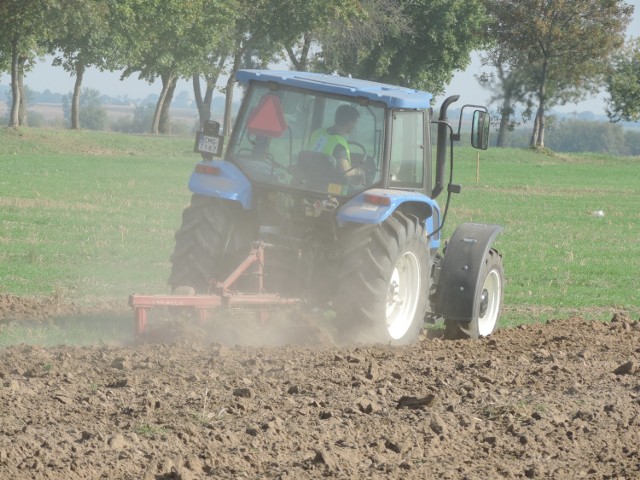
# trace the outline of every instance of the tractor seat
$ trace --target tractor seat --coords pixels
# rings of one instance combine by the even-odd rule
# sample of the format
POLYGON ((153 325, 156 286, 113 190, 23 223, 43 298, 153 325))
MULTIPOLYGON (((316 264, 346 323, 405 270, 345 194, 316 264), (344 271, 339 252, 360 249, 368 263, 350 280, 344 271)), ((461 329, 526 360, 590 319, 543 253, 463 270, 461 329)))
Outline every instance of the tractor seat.
POLYGON ((299 185, 307 185, 311 188, 316 189, 325 189, 328 183, 336 183, 340 184, 344 183, 344 176, 338 167, 337 162, 333 157, 320 152, 304 150, 299 153, 298 158, 296 172, 296 183, 299 185))

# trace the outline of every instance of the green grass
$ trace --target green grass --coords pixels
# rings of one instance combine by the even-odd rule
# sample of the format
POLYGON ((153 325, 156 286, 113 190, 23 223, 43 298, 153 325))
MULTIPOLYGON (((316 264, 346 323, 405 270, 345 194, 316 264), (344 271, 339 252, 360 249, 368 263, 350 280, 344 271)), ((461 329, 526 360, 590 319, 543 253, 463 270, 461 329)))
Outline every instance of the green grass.
MULTIPOLYGON (((189 203, 188 178, 198 157, 192 152, 193 139, 49 130, 0 130, 0 293, 28 296, 57 296, 77 302, 97 297, 124 300, 132 293, 166 293, 174 231, 180 226, 182 209, 189 203)), ((595 155, 547 155, 526 150, 495 149, 480 153, 480 181, 476 184, 476 150, 460 148, 456 150, 454 181, 463 185, 462 194, 453 196, 444 238, 450 236, 456 224, 469 221, 500 224, 505 227, 496 244, 504 256, 507 284, 503 325, 565 317, 575 314, 606 320, 618 309, 637 317, 640 312, 637 274, 640 270, 640 159, 595 155), (601 209, 606 215, 600 219, 590 213, 601 209)), ((444 206, 444 194, 437 200, 444 206)))
POLYGON ((0 286, 0 292, 21 295, 61 295, 72 298, 92 296, 117 297, 136 292, 164 291, 174 233, 180 222, 181 212, 190 199, 186 184, 196 158, 192 151, 192 140, 187 138, 142 137, 101 133, 30 130, 15 131, 5 130, 0 137, 0 286))
POLYGON ((453 199, 447 228, 450 233, 456 224, 467 221, 501 224, 506 228, 498 238, 497 246, 503 255, 507 280, 504 323, 515 324, 579 314, 589 318, 609 319, 613 311, 623 310, 636 317, 640 311, 640 296, 637 277, 640 269, 640 159, 597 155, 547 155, 527 150, 495 149, 480 153, 480 179, 476 185, 477 152, 461 148, 456 159, 456 182, 463 184, 463 193, 453 199), (593 211, 604 211, 604 217, 593 216, 593 211))

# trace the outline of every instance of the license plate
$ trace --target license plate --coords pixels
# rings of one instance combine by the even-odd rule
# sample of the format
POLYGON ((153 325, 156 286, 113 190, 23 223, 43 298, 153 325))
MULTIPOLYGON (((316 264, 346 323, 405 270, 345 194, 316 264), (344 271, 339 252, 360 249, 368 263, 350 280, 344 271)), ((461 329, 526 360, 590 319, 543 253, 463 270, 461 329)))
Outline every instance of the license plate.
POLYGON ((200 153, 205 154, 211 155, 219 157, 221 155, 223 142, 222 137, 218 136, 212 136, 203 134, 205 133, 200 132, 197 139, 196 146, 196 151, 200 153))

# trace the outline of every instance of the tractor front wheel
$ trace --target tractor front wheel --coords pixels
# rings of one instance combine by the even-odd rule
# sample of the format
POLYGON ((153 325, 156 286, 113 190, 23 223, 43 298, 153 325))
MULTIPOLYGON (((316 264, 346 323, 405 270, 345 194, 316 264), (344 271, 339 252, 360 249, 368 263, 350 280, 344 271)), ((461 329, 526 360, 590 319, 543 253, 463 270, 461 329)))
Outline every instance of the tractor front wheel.
POLYGON ((340 270, 334 304, 338 323, 339 341, 352 342, 404 344, 415 342, 423 326, 429 288, 429 248, 423 225, 417 217, 396 212, 380 225, 357 225, 346 227, 341 240, 340 270))

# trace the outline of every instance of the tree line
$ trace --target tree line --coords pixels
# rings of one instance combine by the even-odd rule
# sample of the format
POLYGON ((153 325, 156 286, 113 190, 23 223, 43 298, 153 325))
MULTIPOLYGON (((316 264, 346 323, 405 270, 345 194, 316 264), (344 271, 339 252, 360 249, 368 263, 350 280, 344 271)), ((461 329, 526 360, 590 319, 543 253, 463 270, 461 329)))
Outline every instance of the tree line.
MULTIPOLYGON (((617 123, 577 119, 560 119, 555 117, 548 118, 545 139, 545 148, 555 152, 582 153, 598 153, 617 156, 640 156, 640 129, 626 128, 617 123)), ((502 147, 525 148, 529 146, 530 138, 529 129, 517 128, 505 138, 502 147)))
POLYGON ((219 87, 226 96, 223 126, 225 134, 230 128, 235 74, 240 68, 261 68, 285 60, 295 70, 334 73, 431 91, 435 96, 442 93, 456 71, 467 69, 471 52, 480 50, 487 72, 479 76, 480 84, 491 89, 498 114, 498 146, 517 124, 516 107, 523 107, 533 125, 529 144, 534 147, 544 147, 547 113, 551 107, 577 101, 605 87, 610 91, 609 115, 611 119, 635 119, 640 113, 640 94, 635 111, 621 108, 629 103, 628 92, 617 93, 631 84, 640 92, 640 70, 632 60, 640 47, 632 42, 625 44, 624 33, 634 9, 621 0, 348 0, 31 0, 0 0, 0 71, 11 72, 12 103, 9 118, 9 127, 26 124, 25 78, 39 57, 52 54, 54 65, 66 69, 75 80, 70 106, 71 128, 80 128, 80 98, 84 73, 88 67, 122 72, 123 79, 133 75, 150 82, 160 79, 162 86, 151 123, 151 133, 169 132, 169 109, 178 79, 191 80, 201 123, 209 118, 214 90, 219 87), (217 83, 225 75, 228 80, 222 86, 217 83))

